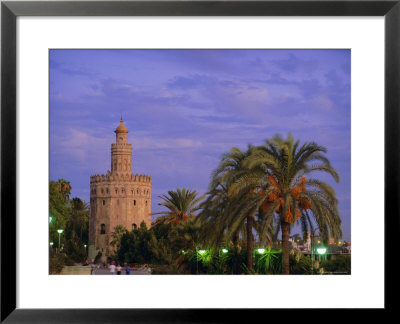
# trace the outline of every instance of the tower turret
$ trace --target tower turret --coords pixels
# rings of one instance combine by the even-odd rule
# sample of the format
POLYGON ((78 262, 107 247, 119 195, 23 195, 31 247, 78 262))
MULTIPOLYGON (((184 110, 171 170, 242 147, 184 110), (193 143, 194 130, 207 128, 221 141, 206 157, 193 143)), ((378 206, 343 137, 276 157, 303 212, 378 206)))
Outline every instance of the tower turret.
POLYGON ((127 128, 123 124, 122 118, 119 125, 114 132, 116 133, 116 143, 111 144, 111 173, 122 173, 131 172, 132 168, 132 159, 131 161, 132 153, 132 145, 127 142, 127 136, 128 132, 127 128))

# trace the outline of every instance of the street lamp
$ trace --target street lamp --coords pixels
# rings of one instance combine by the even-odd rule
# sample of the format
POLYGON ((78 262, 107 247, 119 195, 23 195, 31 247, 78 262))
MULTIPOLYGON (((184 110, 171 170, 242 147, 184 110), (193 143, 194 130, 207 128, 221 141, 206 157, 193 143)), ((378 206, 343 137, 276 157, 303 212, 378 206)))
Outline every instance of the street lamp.
POLYGON ((327 251, 327 249, 326 248, 322 246, 323 247, 319 247, 316 249, 318 254, 319 254, 319 262, 321 259, 321 257, 323 254, 324 256, 327 251))
POLYGON ((59 244, 58 248, 59 246, 59 252, 60 250, 60 239, 61 233, 64 231, 62 229, 58 229, 57 231, 59 234, 59 244))
POLYGON ((88 245, 84 244, 86 254, 87 256, 87 246, 88 245))

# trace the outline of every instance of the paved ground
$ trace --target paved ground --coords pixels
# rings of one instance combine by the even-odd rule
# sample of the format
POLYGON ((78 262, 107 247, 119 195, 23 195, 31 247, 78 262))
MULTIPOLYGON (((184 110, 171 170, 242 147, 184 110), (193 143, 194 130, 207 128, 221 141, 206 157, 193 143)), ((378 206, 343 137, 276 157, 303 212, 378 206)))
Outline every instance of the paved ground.
MULTIPOLYGON (((137 269, 131 269, 130 274, 131 275, 147 275, 151 274, 151 269, 139 268, 137 269)), ((94 275, 110 275, 110 269, 98 269, 96 268, 93 274, 94 275)), ((125 270, 124 268, 121 272, 121 275, 126 275, 125 270)))

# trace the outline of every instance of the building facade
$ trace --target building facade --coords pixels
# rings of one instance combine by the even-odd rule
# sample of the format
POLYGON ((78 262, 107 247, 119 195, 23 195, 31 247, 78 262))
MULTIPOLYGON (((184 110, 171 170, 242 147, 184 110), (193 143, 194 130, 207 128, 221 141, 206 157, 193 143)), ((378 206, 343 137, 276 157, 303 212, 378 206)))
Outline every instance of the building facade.
POLYGON ((111 145, 111 170, 104 174, 91 175, 90 180, 90 207, 89 238, 88 255, 90 259, 94 259, 100 251, 102 254, 101 260, 105 260, 113 254, 113 247, 109 244, 112 240, 111 234, 117 225, 122 225, 129 230, 139 227, 143 220, 149 229, 151 225, 151 177, 146 175, 132 174, 132 145, 127 142, 127 137, 128 131, 121 118, 120 124, 115 131, 116 135, 116 142, 111 145))

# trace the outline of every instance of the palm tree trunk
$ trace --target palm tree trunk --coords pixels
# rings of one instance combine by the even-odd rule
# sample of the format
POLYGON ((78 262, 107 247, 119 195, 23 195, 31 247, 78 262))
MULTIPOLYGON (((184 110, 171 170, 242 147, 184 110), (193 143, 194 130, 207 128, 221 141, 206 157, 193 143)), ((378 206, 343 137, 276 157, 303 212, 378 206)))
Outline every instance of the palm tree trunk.
POLYGON ((281 224, 282 235, 283 255, 283 274, 289 274, 289 239, 290 223, 289 223, 282 221, 281 224))
POLYGON ((254 216, 251 214, 250 213, 247 217, 247 266, 249 270, 253 270, 253 232, 252 234, 254 216))

